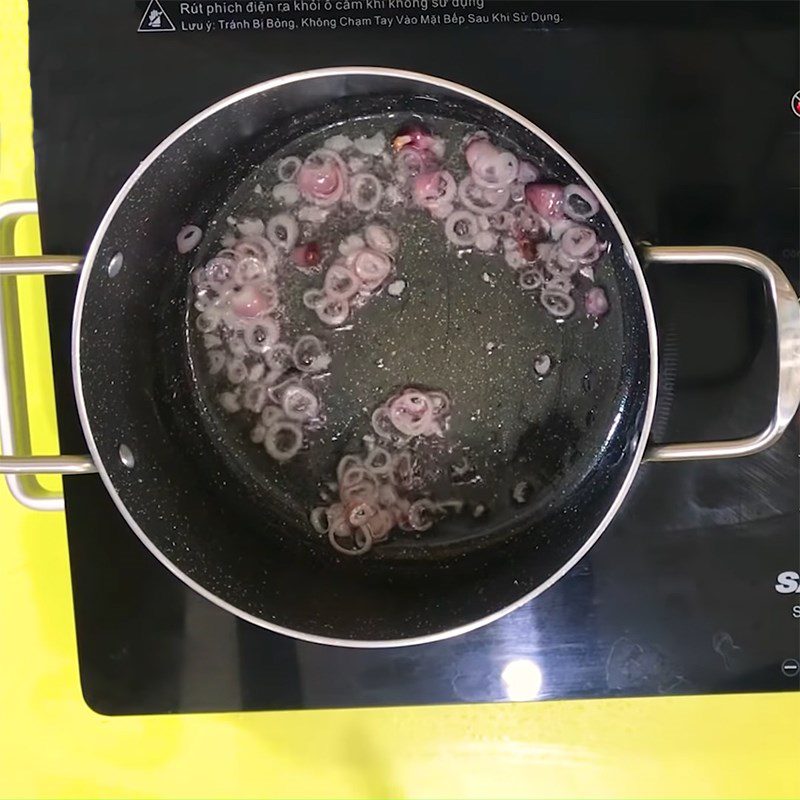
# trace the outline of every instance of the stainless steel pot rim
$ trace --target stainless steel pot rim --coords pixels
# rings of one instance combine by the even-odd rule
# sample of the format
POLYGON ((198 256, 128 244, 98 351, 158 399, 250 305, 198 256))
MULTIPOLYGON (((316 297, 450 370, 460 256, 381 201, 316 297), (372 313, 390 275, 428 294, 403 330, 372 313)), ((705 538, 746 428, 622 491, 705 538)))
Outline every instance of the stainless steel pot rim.
POLYGON ((490 623, 519 608, 546 590, 572 569, 593 546, 617 512, 627 495, 644 456, 655 408, 658 369, 657 360, 657 333, 652 305, 642 269, 633 246, 620 220, 598 186, 573 157, 550 136, 515 111, 487 96, 457 83, 420 73, 379 67, 337 67, 293 73, 253 85, 218 101, 190 119, 167 137, 141 162, 117 194, 100 223, 87 252, 77 291, 72 329, 72 366, 74 390, 79 417, 89 450, 103 483, 126 522, 151 553, 178 578, 205 598, 234 615, 268 630, 311 643, 358 648, 387 648, 429 643, 461 635, 490 623), (200 122, 243 99, 282 86, 317 78, 355 75, 404 79, 443 88, 493 108, 533 132, 566 161, 597 196, 619 236, 640 289, 648 330, 650 370, 647 400, 638 443, 630 466, 616 498, 599 524, 578 551, 557 571, 533 590, 498 611, 461 626, 421 636, 390 640, 355 640, 324 636, 287 628, 239 609, 205 588, 183 572, 156 547, 132 516, 117 492, 99 452, 88 417, 81 377, 81 327, 83 307, 92 270, 104 236, 117 211, 137 181, 163 152, 200 122))

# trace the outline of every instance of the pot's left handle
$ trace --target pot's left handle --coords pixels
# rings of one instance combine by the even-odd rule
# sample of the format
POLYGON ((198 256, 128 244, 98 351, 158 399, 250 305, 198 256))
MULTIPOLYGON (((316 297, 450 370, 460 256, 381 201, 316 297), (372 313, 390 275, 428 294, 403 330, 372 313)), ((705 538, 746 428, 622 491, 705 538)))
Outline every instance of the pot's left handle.
POLYGON ((30 440, 21 341, 16 277, 26 275, 76 275, 81 269, 81 258, 54 256, 14 257, 14 227, 22 216, 38 213, 36 201, 12 201, 0 205, 0 453, 0 474, 5 474, 11 494, 22 504, 36 510, 63 510, 63 494, 43 488, 35 476, 43 474, 83 474, 97 471, 89 456, 30 456, 30 440))

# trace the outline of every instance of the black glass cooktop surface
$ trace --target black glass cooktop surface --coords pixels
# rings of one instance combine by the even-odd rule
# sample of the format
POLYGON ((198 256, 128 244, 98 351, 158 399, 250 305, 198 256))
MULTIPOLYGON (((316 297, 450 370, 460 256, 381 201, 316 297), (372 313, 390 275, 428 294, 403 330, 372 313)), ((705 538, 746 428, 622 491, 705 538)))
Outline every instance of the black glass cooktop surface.
MULTIPOLYGON (((245 86, 281 74, 320 66, 368 64, 406 68, 452 79, 495 97, 530 118, 574 153, 614 202, 634 241, 667 244, 730 244, 760 249, 798 282, 798 122, 790 103, 798 82, 798 6, 794 3, 506 3, 449 1, 434 20, 424 0, 382 1, 371 10, 296 11, 247 11, 247 5, 93 0, 30 0, 30 25, 37 181, 45 252, 84 252, 104 210, 131 170, 163 137, 203 107, 245 86)), ((784 439, 762 454, 737 460, 643 465, 624 507, 591 552, 560 582, 528 605, 482 629, 441 643, 389 650, 352 650, 299 643, 242 622, 194 594, 162 567, 129 531, 96 476, 66 479, 65 490, 81 681, 87 703, 107 714, 360 706, 619 696, 797 690, 800 624, 798 430, 796 419, 784 439)), ((769 418, 776 383, 774 329, 758 279, 732 267, 654 267, 646 269, 658 316, 662 367, 654 436, 660 440, 710 439, 754 433, 769 418)), ((70 388, 69 331, 75 283, 60 278, 47 283, 61 441, 64 452, 85 451, 70 388)))

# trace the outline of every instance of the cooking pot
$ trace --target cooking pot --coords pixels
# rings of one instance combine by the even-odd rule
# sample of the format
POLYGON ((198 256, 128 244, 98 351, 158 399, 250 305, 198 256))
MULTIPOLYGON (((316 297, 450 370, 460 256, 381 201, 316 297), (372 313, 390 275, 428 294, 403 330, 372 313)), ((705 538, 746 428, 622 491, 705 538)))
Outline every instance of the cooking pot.
MULTIPOLYGON (((381 68, 334 68, 288 75, 250 87, 212 105, 171 134, 138 166, 109 207, 84 257, 2 258, 0 275, 79 275, 72 334, 74 390, 89 456, 16 455, 22 410, 11 402, 21 383, 3 333, 0 417, 3 451, 0 466, 16 496, 36 508, 58 508, 60 500, 31 491, 28 475, 54 473, 73 476, 97 471, 122 515, 146 547, 181 580, 220 607, 265 628, 312 642, 365 647, 409 645, 456 635, 492 621, 537 596, 570 570, 593 546, 621 506, 642 462, 744 457, 770 446, 784 431, 800 403, 800 316, 795 292, 778 266, 762 254, 736 247, 634 247, 617 214, 590 176, 564 148, 520 114, 469 88, 426 75, 381 68), (452 397, 471 392, 496 410, 498 425, 519 423, 513 408, 534 398, 545 411, 514 443, 513 462, 526 465, 540 491, 526 507, 477 519, 456 517, 426 537, 400 539, 357 559, 346 559, 323 545, 308 526, 303 457, 294 466, 262 468, 243 442, 226 440, 187 368, 187 279, 197 256, 175 253, 175 235, 188 222, 207 223, 241 182, 271 153, 303 133, 358 116, 385 111, 442 115, 506 135, 524 152, 546 152, 550 169, 566 181, 585 184, 598 198, 612 255, 604 279, 613 310, 597 331, 584 334, 563 326, 554 356, 560 373, 557 390, 481 378, 479 366, 458 360, 482 349, 475 332, 488 323, 502 326, 513 340, 514 310, 499 303, 483 320, 444 331, 449 354, 415 359, 420 372, 453 376, 452 397), (753 270, 763 279, 768 304, 774 310, 779 362, 774 414, 762 432, 739 440, 654 445, 648 441, 657 394, 657 331, 642 265, 672 262, 694 267, 718 262, 753 270)), ((400 316, 385 318, 386 340, 413 353, 439 317, 412 302, 400 316)), ((15 219, 36 206, 14 202, 3 207, 6 237, 15 219)), ((389 376, 397 384, 422 380, 411 357, 406 373, 389 376)), ((431 273, 427 296, 445 291, 431 273)))

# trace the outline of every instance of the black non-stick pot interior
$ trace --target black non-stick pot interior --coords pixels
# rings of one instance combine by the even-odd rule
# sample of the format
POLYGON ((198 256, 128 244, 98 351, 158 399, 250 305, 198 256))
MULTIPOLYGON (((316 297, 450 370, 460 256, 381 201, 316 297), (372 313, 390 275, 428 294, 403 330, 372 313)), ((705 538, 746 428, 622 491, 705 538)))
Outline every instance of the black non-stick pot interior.
POLYGON ((476 621, 509 605, 547 581, 584 545, 614 504, 634 458, 649 388, 649 340, 640 289, 610 219, 603 217, 599 227, 612 252, 597 278, 609 295, 612 311, 598 328, 588 317, 562 327, 531 306, 499 267, 486 279, 479 260, 455 266, 445 246, 414 251, 412 230, 398 260, 412 289, 400 304, 373 305, 350 333, 347 362, 333 363, 329 404, 336 435, 328 450, 301 456, 286 465, 275 465, 218 411, 211 390, 198 379, 187 317, 188 272, 214 252, 214 233, 231 208, 244 212, 263 161, 298 137, 352 118, 383 114, 448 118, 486 129, 546 163, 547 172, 571 183, 576 173, 531 131, 494 108, 443 87, 399 77, 354 75, 312 77, 245 97, 197 123, 162 152, 123 199, 104 234, 89 277, 80 333, 80 367, 87 415, 101 460, 132 521, 178 570, 228 604, 267 623, 308 634, 342 639, 389 640, 434 634, 476 621), (308 525, 307 512, 316 502, 316 474, 334 467, 336 456, 356 447, 366 428, 353 410, 372 405, 395 388, 411 383, 446 389, 454 400, 453 428, 481 464, 485 477, 474 498, 485 496, 490 512, 481 518, 454 516, 425 536, 398 538, 360 559, 341 558, 308 525), (175 253, 175 234, 188 221, 208 231, 202 248, 187 257, 175 253), (531 370, 532 344, 552 356, 556 369, 542 381, 531 370), (533 487, 532 501, 519 507, 510 500, 510 488, 522 479, 533 487), (112 278, 106 267, 116 253, 123 253, 123 268, 112 278), (118 452, 123 442, 134 455, 133 467, 122 464, 118 452), (388 370, 379 355, 385 351, 399 353, 388 370))

